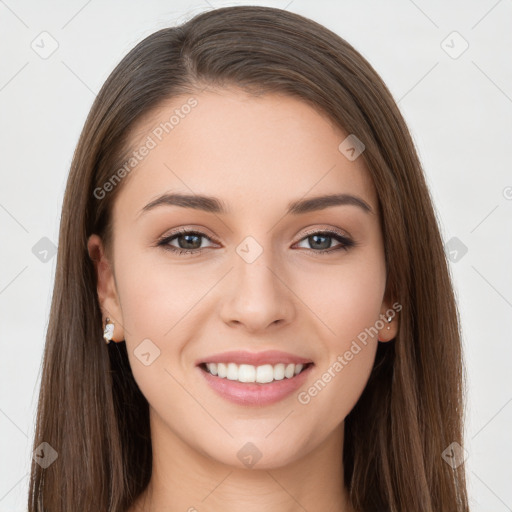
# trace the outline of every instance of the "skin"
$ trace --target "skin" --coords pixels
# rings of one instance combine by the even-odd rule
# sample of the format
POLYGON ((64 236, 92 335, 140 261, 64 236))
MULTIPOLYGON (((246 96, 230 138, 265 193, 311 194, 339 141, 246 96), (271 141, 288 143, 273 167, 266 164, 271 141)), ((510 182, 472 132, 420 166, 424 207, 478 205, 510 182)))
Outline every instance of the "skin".
MULTIPOLYGON (((302 391, 318 380, 364 329, 374 325, 393 304, 385 300, 386 270, 376 191, 362 157, 350 162, 337 146, 349 135, 309 105, 293 97, 273 93, 255 97, 237 89, 206 89, 193 95, 199 103, 127 176, 113 207, 113 256, 109 259, 99 235, 90 236, 88 248, 97 268, 99 301, 104 315, 115 321, 114 342, 125 341, 135 381, 149 402, 154 464, 150 485, 130 511, 296 511, 351 511, 342 482, 344 421, 366 387, 379 341, 386 342, 396 337, 396 317, 367 342, 366 346, 307 404, 299 403, 296 392, 278 403, 261 407, 235 405, 210 389, 195 362, 205 356, 239 348, 254 352, 277 349, 311 359, 315 364, 302 391), (166 191, 219 197, 229 208, 228 214, 217 214, 165 204, 140 215, 141 208, 166 191), (352 205, 334 206, 300 215, 284 214, 289 201, 333 193, 349 193, 364 199, 374 214, 352 205), (201 231, 207 236, 195 241, 205 248, 200 254, 176 254, 155 245, 157 241, 180 227, 201 231), (357 244, 353 247, 319 255, 319 249, 341 247, 337 238, 320 238, 320 248, 305 232, 338 229, 357 244), (235 251, 246 236, 252 236, 264 251, 250 264, 235 251), (147 367, 133 353, 146 337, 160 349, 160 355, 147 367), (248 441, 256 445, 263 457, 251 468, 245 467, 236 454, 248 441)), ((191 96, 179 96, 165 102, 132 131, 133 149, 191 96)), ((169 245, 186 247, 187 240, 178 236, 169 245)))

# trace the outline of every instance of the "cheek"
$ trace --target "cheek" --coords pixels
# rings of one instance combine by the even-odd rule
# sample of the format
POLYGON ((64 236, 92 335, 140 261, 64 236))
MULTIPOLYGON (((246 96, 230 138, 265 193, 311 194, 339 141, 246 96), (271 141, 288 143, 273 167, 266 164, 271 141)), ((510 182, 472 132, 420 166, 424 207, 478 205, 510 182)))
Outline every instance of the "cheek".
POLYGON ((331 268, 328 275, 315 275, 316 279, 305 282, 302 292, 306 302, 321 320, 322 359, 317 366, 315 378, 297 394, 297 400, 305 413, 315 422, 313 418, 322 417, 316 428, 326 433, 332 429, 348 415, 360 397, 368 381, 374 361, 377 347, 378 333, 375 324, 379 320, 386 280, 383 254, 377 250, 372 253, 367 253, 365 257, 355 257, 341 266, 337 267, 336 272, 331 268), (321 411, 331 411, 326 417, 321 411))
POLYGON ((322 268, 319 264, 315 269, 311 267, 309 272, 300 272, 297 277, 296 286, 294 290, 307 306, 310 311, 320 320, 321 330, 319 334, 331 352, 343 350, 350 345, 351 340, 375 324, 379 317, 386 285, 385 264, 381 251, 377 249, 371 251, 349 254, 338 266, 328 265, 322 268))
POLYGON ((160 342, 175 334, 175 326, 179 326, 180 321, 200 298, 200 293, 199 277, 196 271, 186 271, 182 265, 173 265, 167 262, 162 263, 162 258, 156 258, 149 253, 142 252, 138 254, 131 254, 124 257, 120 255, 116 264, 116 273, 118 277, 118 288, 123 314, 124 324, 128 333, 126 339, 133 344, 141 337, 152 337, 160 342))
POLYGON ((163 265, 151 258, 149 254, 142 251, 138 253, 132 252, 123 254, 119 250, 116 262, 116 278, 122 311, 124 332, 127 352, 134 377, 145 397, 155 397, 161 392, 172 394, 172 379, 168 371, 173 368, 171 363, 179 358, 187 337, 183 332, 194 313, 193 305, 200 297, 196 286, 190 282, 190 277, 178 266, 163 265))

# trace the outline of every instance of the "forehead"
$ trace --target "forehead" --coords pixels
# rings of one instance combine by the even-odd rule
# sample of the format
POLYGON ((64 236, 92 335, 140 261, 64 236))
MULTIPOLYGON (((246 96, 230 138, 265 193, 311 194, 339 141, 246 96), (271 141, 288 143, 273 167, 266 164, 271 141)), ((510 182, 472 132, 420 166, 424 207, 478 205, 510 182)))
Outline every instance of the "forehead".
POLYGON ((138 151, 138 158, 116 202, 115 210, 123 209, 123 215, 133 216, 148 202, 164 192, 211 195, 221 198, 231 211, 240 212, 249 208, 267 210, 275 206, 281 209, 291 200, 306 196, 336 193, 356 194, 362 197, 377 211, 377 198, 371 177, 361 156, 351 162, 338 147, 350 135, 332 122, 328 117, 300 99, 287 95, 275 93, 254 96, 238 89, 217 89, 177 96, 162 103, 142 120, 131 134, 129 156, 138 151))

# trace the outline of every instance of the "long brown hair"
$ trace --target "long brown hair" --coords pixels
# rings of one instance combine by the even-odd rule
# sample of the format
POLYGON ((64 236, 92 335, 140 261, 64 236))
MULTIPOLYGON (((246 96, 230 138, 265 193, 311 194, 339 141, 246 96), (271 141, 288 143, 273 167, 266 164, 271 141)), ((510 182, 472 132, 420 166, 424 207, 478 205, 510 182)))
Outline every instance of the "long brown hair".
POLYGON ((124 512, 150 482, 152 460, 148 405, 133 378, 124 343, 103 344, 102 319, 96 291, 96 274, 87 250, 88 236, 97 232, 109 247, 112 207, 123 181, 99 201, 94 191, 105 184, 123 163, 134 124, 165 100, 184 93, 193 94, 205 85, 238 86, 254 93, 285 92, 311 104, 347 132, 356 135, 366 146, 362 154, 377 190, 384 238, 387 275, 387 296, 401 304, 399 333, 393 341, 379 344, 373 371, 361 398, 346 419, 343 459, 345 480, 353 506, 360 511, 386 511, 459 512, 468 510, 464 463, 454 468, 443 460, 442 453, 453 441, 462 446, 464 383, 459 321, 451 280, 436 217, 420 163, 407 126, 388 89, 372 67, 348 42, 314 21, 277 8, 238 5, 201 13, 180 26, 159 30, 143 40, 123 58, 105 82, 90 111, 73 157, 63 204, 54 290, 44 355, 34 448, 46 441, 59 455, 46 469, 33 461, 30 482, 29 511, 67 512, 71 511, 124 512))

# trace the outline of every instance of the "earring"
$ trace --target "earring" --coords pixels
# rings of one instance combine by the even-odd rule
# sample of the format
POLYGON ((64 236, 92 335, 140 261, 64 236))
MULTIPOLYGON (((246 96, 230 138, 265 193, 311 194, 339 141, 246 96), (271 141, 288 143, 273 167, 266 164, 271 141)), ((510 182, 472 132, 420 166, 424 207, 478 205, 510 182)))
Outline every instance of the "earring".
POLYGON ((106 344, 109 344, 113 337, 114 327, 114 323, 110 321, 111 320, 107 316, 106 320, 106 323, 103 335, 106 344))
MULTIPOLYGON (((386 318, 387 322, 390 323, 394 317, 390 316, 386 318)), ((390 330, 390 326, 389 325, 385 328, 388 330, 390 330)), ((381 340, 379 336, 378 341, 380 342, 385 340, 381 340)))

